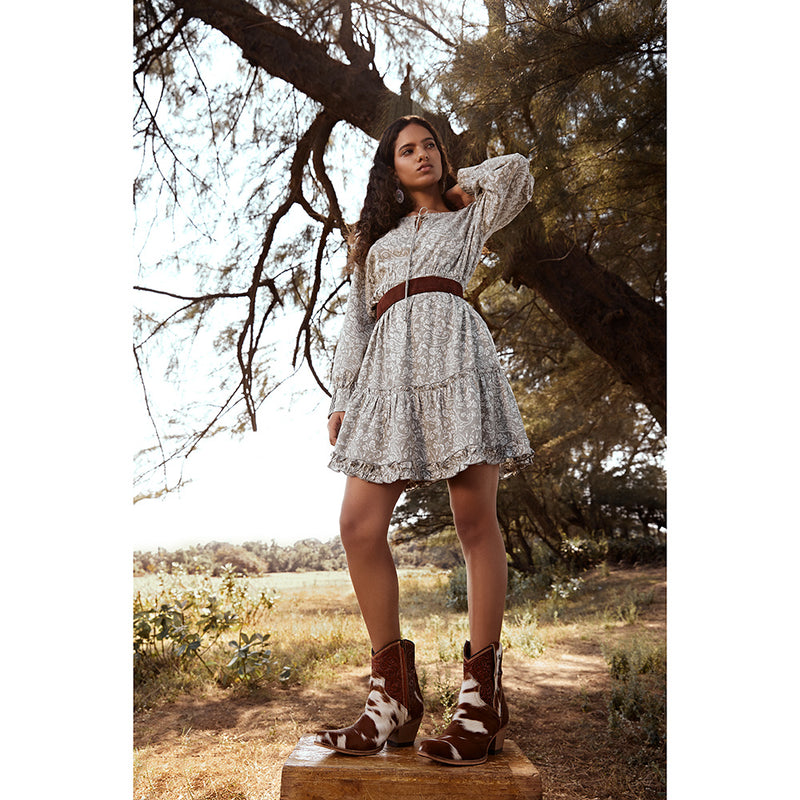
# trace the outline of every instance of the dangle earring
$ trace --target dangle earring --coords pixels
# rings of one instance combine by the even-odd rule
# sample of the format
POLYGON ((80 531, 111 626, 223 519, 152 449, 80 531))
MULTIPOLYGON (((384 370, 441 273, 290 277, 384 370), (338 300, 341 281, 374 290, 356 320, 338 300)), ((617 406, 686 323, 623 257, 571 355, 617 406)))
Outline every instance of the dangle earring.
POLYGON ((398 204, 402 205, 405 199, 405 196, 400 186, 398 185, 395 192, 395 197, 398 204))

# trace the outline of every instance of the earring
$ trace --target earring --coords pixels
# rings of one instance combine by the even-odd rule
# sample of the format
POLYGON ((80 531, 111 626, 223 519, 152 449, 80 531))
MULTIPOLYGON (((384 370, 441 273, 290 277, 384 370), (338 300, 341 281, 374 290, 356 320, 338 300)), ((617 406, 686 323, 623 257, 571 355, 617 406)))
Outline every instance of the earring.
POLYGON ((405 197, 402 189, 398 186, 395 192, 395 197, 398 204, 402 205, 404 201, 405 197))

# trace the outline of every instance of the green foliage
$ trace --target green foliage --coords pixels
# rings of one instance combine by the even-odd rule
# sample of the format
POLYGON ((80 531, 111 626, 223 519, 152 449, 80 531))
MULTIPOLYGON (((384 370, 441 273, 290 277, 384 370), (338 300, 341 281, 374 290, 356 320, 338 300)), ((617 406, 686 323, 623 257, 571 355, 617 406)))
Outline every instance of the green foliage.
POLYGON ((613 648, 605 655, 613 682, 609 705, 609 726, 612 731, 628 731, 638 735, 643 747, 664 750, 666 735, 666 652, 664 646, 637 639, 613 648))
MULTIPOLYGON (((271 675, 275 666, 266 645, 270 633, 245 633, 243 627, 261 622, 274 606, 278 597, 263 590, 257 597, 250 597, 232 565, 227 565, 220 587, 220 596, 213 594, 208 580, 190 587, 183 582, 187 575, 185 571, 170 581, 165 573, 160 576, 161 587, 154 596, 143 597, 139 592, 134 600, 133 615, 134 685, 136 704, 141 705, 159 694, 158 686, 168 685, 171 677, 185 676, 200 668, 207 676, 223 685, 238 681, 250 683, 271 675), (235 650, 231 660, 220 642, 222 635, 235 630, 238 638, 227 644, 235 650)), ((285 667, 277 677, 283 682, 290 676, 285 667)))
POLYGON ((525 601, 542 597, 546 594, 553 581, 555 562, 551 561, 533 573, 525 573, 509 566, 508 575, 507 600, 509 605, 517 604, 525 601))
POLYGON ((624 565, 649 564, 666 564, 666 543, 654 537, 643 536, 629 539, 614 539, 606 541, 606 562, 624 565))
POLYGON ((628 589, 623 595, 613 606, 606 609, 604 614, 607 620, 612 624, 617 622, 621 622, 625 624, 634 624, 638 619, 642 608, 651 605, 655 596, 652 590, 644 592, 628 589))
POLYGON ((238 574, 257 575, 275 572, 326 571, 346 569, 346 558, 340 541, 337 537, 325 542, 314 539, 305 539, 286 546, 277 545, 274 541, 268 542, 255 541, 236 546, 222 541, 170 551, 160 549, 156 552, 134 552, 134 574, 141 574, 158 572, 177 573, 184 571, 189 574, 223 576, 229 564, 238 574))
MULTIPOLYGON (((508 573, 508 581, 506 599, 506 606, 520 605, 542 600, 549 601, 555 607, 560 599, 566 599, 580 589, 582 580, 566 571, 563 564, 554 560, 547 567, 534 574, 523 573, 510 566, 508 573)), ((465 565, 459 565, 450 571, 445 589, 445 603, 447 607, 460 612, 466 611, 468 607, 467 584, 467 574, 465 565)))
POLYGON ((666 560, 666 543, 653 536, 640 535, 627 538, 572 539, 562 541, 560 562, 569 574, 576 574, 603 563, 625 565, 648 564, 663 564, 666 560))
POLYGON ((605 553, 604 543, 587 539, 570 539, 562 542, 561 551, 562 562, 567 570, 571 573, 579 573, 605 560, 605 553))
MULTIPOLYGON (((620 463, 619 468, 608 465, 623 458, 613 438, 606 443, 589 438, 558 454, 557 465, 553 463, 555 450, 545 446, 542 454, 539 449, 532 469, 501 482, 497 505, 498 519, 511 566, 520 573, 538 577, 544 590, 552 582, 541 577, 555 572, 572 576, 603 562, 625 564, 664 563, 666 556, 666 501, 665 476, 661 468, 647 466, 650 458, 660 458, 661 445, 650 441, 650 434, 643 429, 640 437, 632 436, 625 445, 640 451, 637 457, 620 463)), ((457 552, 459 547, 452 521, 446 485, 442 483, 407 493, 395 510, 393 541, 407 547, 416 544, 432 563, 451 569, 462 560, 457 552), (435 546, 451 548, 442 562, 436 557, 435 546)), ((458 587, 453 584, 452 608, 458 608, 458 587)), ((523 409, 530 395, 521 391, 520 398, 523 409)))
POLYGON ((539 629, 539 614, 534 610, 529 609, 515 615, 508 621, 504 628, 509 647, 517 648, 530 658, 536 658, 544 652, 545 648, 544 640, 539 629))
POLYGON ((537 222, 549 230, 571 227, 574 240, 627 279, 642 295, 660 298, 664 295, 666 201, 666 4, 661 0, 632 0, 577 4, 560 0, 521 0, 507 5, 508 23, 501 35, 490 31, 462 44, 441 82, 453 111, 470 130, 483 132, 490 150, 532 152, 536 185, 537 222))
POLYGON ((457 611, 466 611, 468 607, 467 582, 467 574, 465 565, 460 565, 451 570, 446 589, 446 606, 457 611))
POLYGON ((538 603, 536 608, 541 620, 549 622, 557 623, 562 613, 568 606, 568 602, 572 596, 579 592, 583 585, 583 580, 577 576, 554 581, 543 600, 538 603))
MULTIPOLYGON (((306 539, 284 546, 271 542, 253 541, 238 545, 221 542, 192 546, 172 551, 160 548, 157 552, 138 551, 133 554, 133 574, 139 576, 154 573, 223 576, 228 564, 239 574, 254 576, 273 573, 347 570, 347 561, 339 536, 324 542, 314 539, 306 539)), ((462 561, 460 546, 452 531, 442 535, 432 535, 430 541, 415 540, 405 541, 402 535, 392 537, 392 548, 395 561, 399 567, 418 567, 431 566, 447 569, 462 561)))
MULTIPOLYGON (((269 674, 273 663, 271 659, 271 650, 266 647, 270 634, 264 634, 254 633, 250 635, 240 632, 238 640, 229 642, 229 646, 235 651, 233 657, 226 666, 227 669, 233 669, 240 680, 251 681, 269 674)), ((284 681, 288 679, 290 675, 289 667, 284 667, 280 674, 280 680, 284 681)))
MULTIPOLYGON (((666 257, 665 4, 659 0, 579 4, 548 0, 523 0, 504 6, 507 19, 502 31, 489 31, 463 44, 441 82, 454 112, 471 131, 484 131, 489 152, 530 152, 536 184, 533 202, 513 227, 499 234, 511 246, 515 230, 527 226, 537 237, 568 229, 567 238, 649 300, 664 303, 666 257)), ((523 286, 512 292, 496 278, 497 264, 487 263, 476 274, 472 289, 482 288, 477 303, 504 358, 536 458, 532 470, 503 483, 497 510, 512 565, 529 574, 539 569, 529 551, 534 542, 542 541, 574 571, 602 562, 607 541, 611 560, 643 561, 658 557, 648 541, 663 538, 666 527, 666 499, 663 432, 617 375, 571 332, 534 291, 523 286), (580 549, 565 543, 582 541, 580 549)))
POLYGON ((457 706, 459 695, 459 687, 439 674, 433 684, 433 698, 428 700, 428 710, 434 712, 440 711, 442 715, 441 721, 434 729, 434 735, 437 735, 447 727, 451 721, 457 706))

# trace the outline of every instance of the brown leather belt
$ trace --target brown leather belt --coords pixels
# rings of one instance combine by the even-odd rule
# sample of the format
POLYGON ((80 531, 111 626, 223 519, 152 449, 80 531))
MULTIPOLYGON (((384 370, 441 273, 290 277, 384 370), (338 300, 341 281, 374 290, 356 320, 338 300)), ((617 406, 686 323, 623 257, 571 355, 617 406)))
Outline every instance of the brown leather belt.
MULTIPOLYGON (((444 292, 463 297, 463 288, 459 282, 451 279, 434 276, 411 278, 408 285, 408 296, 428 292, 444 292)), ((406 296, 406 285, 404 281, 391 288, 382 296, 377 305, 376 312, 376 321, 392 305, 406 296)))

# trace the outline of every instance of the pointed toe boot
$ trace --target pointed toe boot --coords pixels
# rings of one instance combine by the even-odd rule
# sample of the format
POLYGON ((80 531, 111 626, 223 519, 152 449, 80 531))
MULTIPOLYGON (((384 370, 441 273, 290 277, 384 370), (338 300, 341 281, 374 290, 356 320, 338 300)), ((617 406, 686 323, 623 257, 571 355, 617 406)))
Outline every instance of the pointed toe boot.
POLYGON ((401 747, 413 745, 423 714, 423 703, 415 668, 415 650, 413 642, 406 640, 398 640, 373 653, 369 692, 364 712, 352 726, 340 729, 317 731, 314 740, 316 744, 348 755, 361 756, 379 753, 387 741, 391 746, 401 747))
POLYGON ((466 766, 484 763, 489 755, 502 752, 508 718, 508 713, 502 687, 502 646, 496 641, 473 656, 468 641, 464 649, 463 680, 456 709, 450 723, 441 736, 422 740, 418 752, 420 756, 453 766, 466 766))

